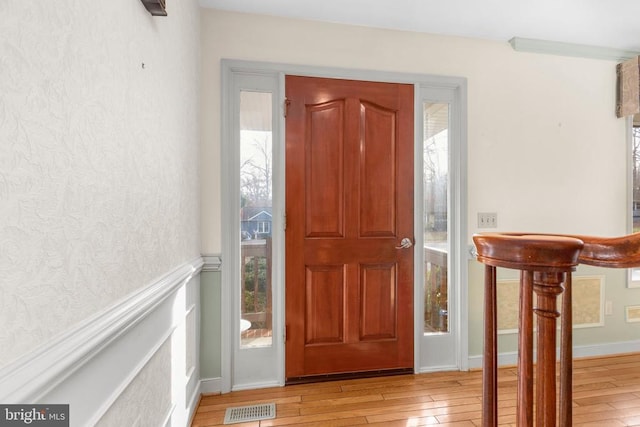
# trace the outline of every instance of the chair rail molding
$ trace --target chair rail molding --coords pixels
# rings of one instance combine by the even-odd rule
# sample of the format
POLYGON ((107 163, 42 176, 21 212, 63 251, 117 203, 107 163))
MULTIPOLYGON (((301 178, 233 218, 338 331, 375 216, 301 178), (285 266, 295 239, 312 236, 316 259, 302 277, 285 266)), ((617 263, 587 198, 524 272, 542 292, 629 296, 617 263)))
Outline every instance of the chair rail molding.
POLYGON ((220 254, 203 254, 202 256, 203 260, 203 264, 202 271, 210 272, 211 271, 221 271, 222 265, 222 258, 220 254))
MULTIPOLYGON (((90 362, 112 343, 142 322, 201 271, 204 263, 200 256, 182 264, 149 285, 134 292, 104 311, 86 319, 76 326, 64 332, 27 355, 0 369, 0 401, 7 404, 18 403, 37 402, 90 362)), ((165 338, 171 334, 171 328, 160 332, 165 338)))

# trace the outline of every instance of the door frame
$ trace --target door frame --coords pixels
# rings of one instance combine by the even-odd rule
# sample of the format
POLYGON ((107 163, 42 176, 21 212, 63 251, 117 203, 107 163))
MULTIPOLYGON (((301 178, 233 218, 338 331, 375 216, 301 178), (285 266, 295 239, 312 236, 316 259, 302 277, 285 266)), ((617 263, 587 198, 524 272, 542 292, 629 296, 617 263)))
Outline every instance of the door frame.
MULTIPOLYGON (((285 296, 284 231, 285 226, 284 173, 284 123, 285 75, 293 74, 302 76, 414 84, 414 89, 415 187, 415 200, 422 200, 422 145, 416 142, 423 140, 422 117, 422 104, 427 89, 447 89, 453 91, 456 108, 452 113, 452 124, 457 130, 451 154, 457 158, 451 173, 454 189, 451 204, 456 210, 450 214, 451 238, 454 262, 449 270, 451 281, 459 284, 452 304, 457 306, 456 321, 452 333, 456 334, 457 348, 456 355, 457 369, 468 370, 468 333, 467 272, 468 256, 467 221, 467 138, 466 134, 467 112, 467 78, 368 70, 322 67, 226 59, 221 59, 221 182, 232 183, 238 180, 233 176, 236 170, 226 160, 234 150, 232 142, 235 134, 233 112, 231 107, 235 105, 235 93, 234 76, 243 75, 270 77, 278 88, 273 91, 279 111, 273 111, 275 124, 273 137, 274 157, 273 186, 281 191, 280 198, 274 193, 273 208, 274 215, 273 234, 273 349, 277 366, 271 367, 273 378, 252 383, 234 383, 232 376, 239 331, 239 308, 235 307, 238 301, 234 288, 240 263, 237 247, 238 230, 230 226, 238 216, 233 204, 235 187, 231 185, 221 185, 222 221, 222 256, 220 356, 221 392, 278 385, 284 385, 285 296)), ((414 211, 416 244, 414 248, 414 326, 414 347, 414 373, 432 371, 421 366, 420 350, 424 337, 422 325, 424 309, 423 272, 421 247, 422 225, 421 211, 417 202, 414 211)))
MULTIPOLYGON (((449 302, 449 334, 425 334, 420 331, 416 332, 416 345, 420 346, 415 355, 421 359, 416 362, 415 373, 468 369, 468 260, 473 259, 467 240, 467 182, 466 119, 466 89, 422 83, 415 100, 419 105, 419 114, 423 114, 423 102, 449 103, 449 144, 448 223, 449 245, 448 268, 449 302), (442 350, 454 352, 453 360, 442 360, 442 350)), ((415 203, 416 248, 424 248, 424 234, 421 229, 424 216, 424 192, 422 175, 424 154, 420 142, 424 140, 424 127, 420 126, 419 135, 416 136, 415 173, 415 203)), ((424 313, 424 262, 415 262, 415 301, 415 326, 422 324, 424 313)), ((416 116, 416 125, 421 121, 422 117, 416 116)), ((423 253, 415 255, 423 260, 423 253)))

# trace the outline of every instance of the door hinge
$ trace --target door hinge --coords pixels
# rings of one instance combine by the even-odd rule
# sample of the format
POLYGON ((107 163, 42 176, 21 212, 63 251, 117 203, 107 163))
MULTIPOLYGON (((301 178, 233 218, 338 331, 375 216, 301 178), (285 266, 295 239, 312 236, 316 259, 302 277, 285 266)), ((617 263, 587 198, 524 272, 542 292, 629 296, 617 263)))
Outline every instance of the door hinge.
POLYGON ((284 332, 284 334, 283 339, 285 343, 287 341, 288 333, 287 334, 288 330, 288 325, 285 325, 284 332))
POLYGON ((283 105, 283 114, 285 118, 287 117, 288 113, 288 109, 291 102, 289 99, 285 98, 283 105))
POLYGON ((286 231, 287 225, 287 217, 286 212, 283 216, 283 227, 284 231, 286 231))

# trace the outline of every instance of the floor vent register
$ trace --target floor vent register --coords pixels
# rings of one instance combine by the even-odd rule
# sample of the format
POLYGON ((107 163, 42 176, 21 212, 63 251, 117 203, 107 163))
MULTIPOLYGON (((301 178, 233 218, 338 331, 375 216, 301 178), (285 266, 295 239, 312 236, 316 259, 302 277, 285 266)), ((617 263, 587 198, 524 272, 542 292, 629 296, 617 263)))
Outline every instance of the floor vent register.
POLYGON ((275 403, 269 403, 265 404, 259 404, 240 407, 227 408, 225 415, 224 424, 230 424, 271 419, 275 418, 275 403))

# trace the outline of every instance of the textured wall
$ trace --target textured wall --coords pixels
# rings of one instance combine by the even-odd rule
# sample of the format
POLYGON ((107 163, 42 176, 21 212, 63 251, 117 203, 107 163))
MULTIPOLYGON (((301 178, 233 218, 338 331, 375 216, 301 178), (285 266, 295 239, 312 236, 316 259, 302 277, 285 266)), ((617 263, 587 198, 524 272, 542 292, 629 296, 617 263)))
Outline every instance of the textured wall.
POLYGON ((199 254, 199 179, 198 175, 199 139, 199 9, 196 0, 169 2, 168 17, 152 17, 137 0, 115 0, 97 3, 80 0, 39 1, 31 0, 2 0, 0 4, 0 189, 0 367, 55 335, 199 254))

